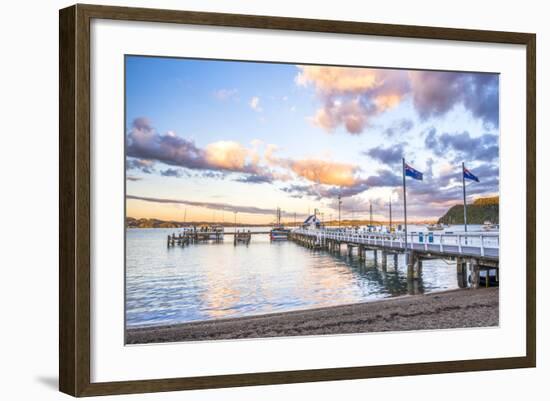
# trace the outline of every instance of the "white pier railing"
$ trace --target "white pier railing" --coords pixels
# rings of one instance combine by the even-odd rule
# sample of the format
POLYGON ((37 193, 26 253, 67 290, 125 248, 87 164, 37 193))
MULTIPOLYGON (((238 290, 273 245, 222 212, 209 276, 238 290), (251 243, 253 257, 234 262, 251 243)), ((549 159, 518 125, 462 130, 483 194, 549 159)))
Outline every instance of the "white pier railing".
MULTIPOLYGON (((499 260, 499 233, 445 233, 423 232, 410 232, 407 236, 407 249, 452 256, 473 256, 499 260)), ((320 244, 325 240, 334 240, 344 243, 372 246, 396 250, 405 250, 405 233, 383 233, 353 230, 349 229, 300 229, 293 230, 293 233, 315 237, 320 244)))

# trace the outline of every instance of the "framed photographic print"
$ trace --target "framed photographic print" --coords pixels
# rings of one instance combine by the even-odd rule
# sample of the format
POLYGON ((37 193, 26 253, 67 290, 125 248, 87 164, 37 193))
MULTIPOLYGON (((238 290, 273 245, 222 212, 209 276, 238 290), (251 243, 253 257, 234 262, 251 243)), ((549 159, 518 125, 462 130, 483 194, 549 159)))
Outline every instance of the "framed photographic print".
POLYGON ((85 5, 76 5, 60 11, 60 391, 76 396, 84 396, 533 367, 536 359, 535 314, 535 34, 85 5))

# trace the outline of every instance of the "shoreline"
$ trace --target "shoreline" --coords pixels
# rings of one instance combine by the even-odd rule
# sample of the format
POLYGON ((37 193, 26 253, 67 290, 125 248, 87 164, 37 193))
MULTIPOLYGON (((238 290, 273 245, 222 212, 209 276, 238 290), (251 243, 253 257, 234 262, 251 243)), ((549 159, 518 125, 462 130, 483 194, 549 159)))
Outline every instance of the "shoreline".
POLYGON ((161 326, 128 328, 125 335, 127 344, 139 344, 190 341, 204 341, 252 338, 281 337, 313 335, 343 334, 396 331, 426 330, 499 326, 499 287, 484 289, 461 289, 438 292, 422 295, 411 295, 359 303, 242 317, 228 318, 161 326))

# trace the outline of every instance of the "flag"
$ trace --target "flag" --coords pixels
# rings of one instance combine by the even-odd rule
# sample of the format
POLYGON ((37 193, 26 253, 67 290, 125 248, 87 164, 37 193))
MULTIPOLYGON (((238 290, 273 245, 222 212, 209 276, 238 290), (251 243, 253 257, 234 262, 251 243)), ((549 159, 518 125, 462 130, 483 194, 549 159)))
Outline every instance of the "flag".
POLYGON ((473 174, 465 167, 463 169, 463 176, 466 180, 467 179, 474 181, 479 182, 479 181, 478 177, 473 174))
POLYGON ((405 176, 408 176, 417 180, 423 180, 423 174, 417 170, 413 168, 407 164, 405 164, 405 176))

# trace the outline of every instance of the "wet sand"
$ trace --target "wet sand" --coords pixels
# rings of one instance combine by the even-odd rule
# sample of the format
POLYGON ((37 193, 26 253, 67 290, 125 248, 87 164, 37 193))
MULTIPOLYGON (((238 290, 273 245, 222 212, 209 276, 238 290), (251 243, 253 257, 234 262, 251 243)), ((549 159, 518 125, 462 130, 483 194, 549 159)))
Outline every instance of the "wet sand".
POLYGON ((277 313, 249 317, 233 318, 155 327, 127 329, 126 344, 133 344, 250 338, 374 332, 441 329, 498 326, 499 313, 498 288, 463 289, 424 295, 409 296, 370 302, 298 311, 277 313))

